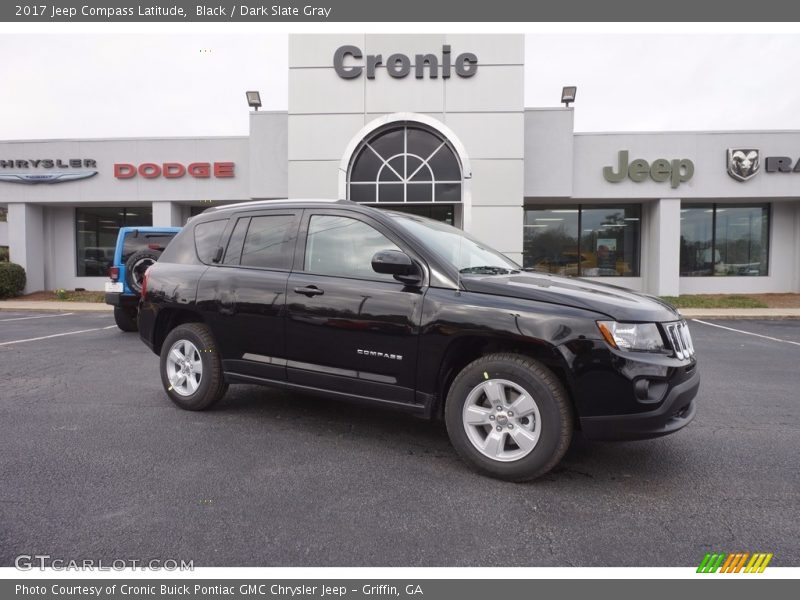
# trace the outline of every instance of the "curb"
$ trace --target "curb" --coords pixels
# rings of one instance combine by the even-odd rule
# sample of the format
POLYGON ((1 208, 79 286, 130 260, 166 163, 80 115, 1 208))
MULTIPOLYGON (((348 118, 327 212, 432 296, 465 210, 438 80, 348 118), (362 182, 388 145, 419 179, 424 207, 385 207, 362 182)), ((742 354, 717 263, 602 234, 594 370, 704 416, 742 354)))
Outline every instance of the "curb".
POLYGON ((800 309, 792 308, 787 309, 679 309, 680 314, 685 318, 690 319, 727 319, 734 320, 738 319, 743 320, 751 319, 764 320, 787 320, 800 319, 800 309))
POLYGON ((688 320, 702 320, 709 319, 725 321, 746 321, 750 320, 765 321, 789 321, 800 320, 800 316, 794 315, 774 315, 766 316, 744 315, 704 315, 700 316, 694 315, 692 316, 684 315, 684 318, 688 320))
POLYGON ((113 311, 113 306, 103 303, 58 301, 0 301, 0 311, 38 311, 73 312, 102 312, 113 311))

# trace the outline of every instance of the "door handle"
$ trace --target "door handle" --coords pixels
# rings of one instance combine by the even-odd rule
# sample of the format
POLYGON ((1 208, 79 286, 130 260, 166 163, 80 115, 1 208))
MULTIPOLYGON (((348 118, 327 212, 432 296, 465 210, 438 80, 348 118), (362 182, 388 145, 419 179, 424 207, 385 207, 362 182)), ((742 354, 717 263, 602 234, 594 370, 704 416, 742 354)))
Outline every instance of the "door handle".
POLYGON ((304 287, 295 287, 293 292, 300 294, 310 297, 324 294, 324 291, 312 285, 304 287))

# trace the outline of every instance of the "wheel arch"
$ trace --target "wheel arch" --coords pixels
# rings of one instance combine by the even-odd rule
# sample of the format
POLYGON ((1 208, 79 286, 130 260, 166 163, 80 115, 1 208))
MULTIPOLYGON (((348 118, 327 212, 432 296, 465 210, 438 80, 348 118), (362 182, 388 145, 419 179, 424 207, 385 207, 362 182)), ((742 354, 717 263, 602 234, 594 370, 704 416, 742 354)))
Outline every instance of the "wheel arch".
POLYGON ((175 308, 163 308, 158 313, 154 328, 153 345, 153 349, 155 353, 160 355, 164 341, 171 331, 180 325, 187 323, 205 323, 204 319, 198 312, 189 309, 175 308))
POLYGON ((541 362, 554 373, 566 390, 575 414, 575 409, 571 382, 567 374, 568 370, 562 355, 553 345, 543 340, 529 339, 517 339, 486 336, 467 335, 457 337, 445 348, 438 373, 436 389, 430 414, 436 418, 442 418, 447 395, 454 379, 461 370, 476 359, 489 354, 507 352, 527 356, 541 362))

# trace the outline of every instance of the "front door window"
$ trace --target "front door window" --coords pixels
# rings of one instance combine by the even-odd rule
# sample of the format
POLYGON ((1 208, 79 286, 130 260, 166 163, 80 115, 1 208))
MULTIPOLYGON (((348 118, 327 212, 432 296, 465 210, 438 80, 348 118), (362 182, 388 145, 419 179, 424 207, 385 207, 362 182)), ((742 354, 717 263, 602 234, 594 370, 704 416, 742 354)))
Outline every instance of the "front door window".
POLYGON ((375 273, 371 265, 372 257, 377 252, 384 250, 400 250, 397 246, 382 234, 366 223, 352 218, 333 215, 313 215, 310 220, 307 239, 304 270, 308 273, 351 278, 379 280, 394 280, 391 275, 375 273))

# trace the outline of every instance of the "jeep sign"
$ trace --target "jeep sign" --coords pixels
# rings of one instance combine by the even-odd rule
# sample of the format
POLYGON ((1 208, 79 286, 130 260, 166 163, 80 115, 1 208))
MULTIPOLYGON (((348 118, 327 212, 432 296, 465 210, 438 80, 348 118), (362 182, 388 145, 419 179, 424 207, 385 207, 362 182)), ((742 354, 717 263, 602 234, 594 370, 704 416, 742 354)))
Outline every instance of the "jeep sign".
POLYGON ((629 153, 626 149, 619 152, 617 171, 611 166, 603 167, 603 175, 607 182, 617 183, 623 181, 626 177, 635 182, 641 182, 648 178, 656 182, 664 182, 669 180, 671 187, 675 188, 691 179, 694 173, 694 165, 692 161, 686 158, 669 160, 661 158, 654 160, 651 164, 643 159, 635 159, 629 163, 629 153))
POLYGON ((369 54, 363 62, 364 55, 359 47, 350 45, 340 46, 335 52, 333 59, 334 69, 339 77, 345 79, 354 79, 360 77, 364 69, 368 79, 375 79, 377 66, 384 65, 389 75, 394 78, 403 78, 409 75, 413 66, 415 79, 423 79, 427 68, 429 78, 434 79, 439 78, 440 72, 443 79, 450 78, 453 70, 459 76, 464 78, 471 77, 477 72, 478 60, 475 54, 468 52, 461 53, 453 61, 450 45, 442 45, 441 58, 434 54, 415 54, 413 61, 408 55, 401 53, 390 54, 385 60, 381 54, 369 54))

